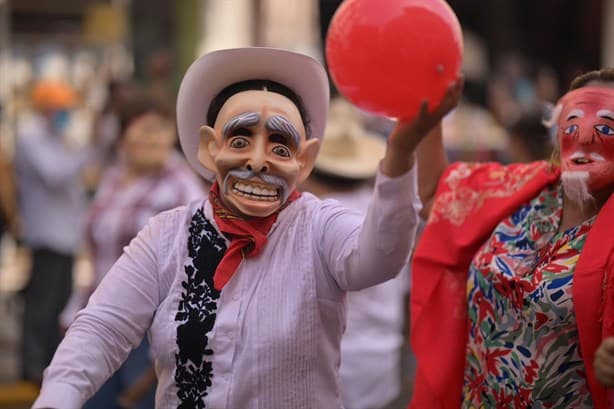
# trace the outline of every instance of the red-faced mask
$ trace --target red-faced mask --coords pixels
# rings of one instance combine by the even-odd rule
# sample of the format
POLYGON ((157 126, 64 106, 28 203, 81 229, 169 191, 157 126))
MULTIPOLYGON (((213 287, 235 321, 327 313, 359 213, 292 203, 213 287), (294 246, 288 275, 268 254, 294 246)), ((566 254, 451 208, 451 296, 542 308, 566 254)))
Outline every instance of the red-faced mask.
POLYGON ((586 172, 588 176, 588 188, 592 192, 614 184, 614 88, 595 86, 587 86, 569 92, 559 101, 562 108, 558 121, 558 139, 561 156, 561 167, 563 171, 573 171, 586 172))

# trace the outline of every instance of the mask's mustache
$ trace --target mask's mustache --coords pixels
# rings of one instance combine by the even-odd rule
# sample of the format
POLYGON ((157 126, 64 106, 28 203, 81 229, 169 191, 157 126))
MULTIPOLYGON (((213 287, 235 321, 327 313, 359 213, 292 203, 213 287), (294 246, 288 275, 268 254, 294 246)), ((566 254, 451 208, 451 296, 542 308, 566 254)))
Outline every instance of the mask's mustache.
POLYGON ((280 191, 281 203, 285 203, 289 195, 289 188, 287 182, 281 177, 243 169, 233 169, 228 172, 224 179, 222 189, 225 194, 228 194, 229 189, 228 182, 231 176, 240 179, 248 180, 254 178, 258 178, 270 185, 277 187, 280 191))

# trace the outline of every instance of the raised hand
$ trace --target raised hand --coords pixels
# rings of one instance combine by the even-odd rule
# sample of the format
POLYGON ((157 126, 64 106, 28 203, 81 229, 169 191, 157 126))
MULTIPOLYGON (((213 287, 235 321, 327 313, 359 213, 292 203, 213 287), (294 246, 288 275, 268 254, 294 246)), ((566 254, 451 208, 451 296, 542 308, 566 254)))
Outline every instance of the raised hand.
POLYGON ((419 113, 414 119, 406 120, 400 120, 388 137, 387 144, 386 154, 381 164, 381 170, 383 174, 393 177, 400 175, 409 170, 413 165, 414 161, 414 157, 413 153, 420 142, 440 123, 442 118, 456 106, 457 106, 462 93, 463 83, 462 75, 458 80, 450 84, 446 92, 439 105, 430 112, 427 101, 422 103, 419 113))
POLYGON ((422 104, 419 112, 415 118, 407 120, 400 120, 388 138, 388 144, 389 148, 402 150, 411 153, 420 142, 441 120, 445 115, 458 105, 462 92, 464 80, 462 76, 457 80, 449 85, 439 105, 431 111, 429 111, 428 102, 424 101, 422 104))

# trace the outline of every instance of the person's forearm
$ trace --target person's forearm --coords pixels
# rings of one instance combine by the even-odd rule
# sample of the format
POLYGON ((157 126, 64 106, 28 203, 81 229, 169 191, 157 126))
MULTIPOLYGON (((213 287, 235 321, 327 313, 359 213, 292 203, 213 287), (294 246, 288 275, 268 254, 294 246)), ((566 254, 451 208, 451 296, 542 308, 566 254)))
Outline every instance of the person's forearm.
POLYGON ((449 164, 443 143, 442 132, 442 126, 440 122, 420 143, 416 149, 418 176, 418 190, 423 206, 421 214, 423 218, 427 219, 430 212, 431 205, 441 176, 449 164))
POLYGON ((387 139, 387 151, 383 161, 381 170, 384 175, 395 177, 400 175, 413 167, 414 153, 417 157, 419 177, 419 194, 423 204, 422 217, 427 218, 430 211, 431 204, 440 178, 447 166, 447 159, 443 148, 441 120, 458 104, 462 93, 463 79, 460 74, 456 81, 449 84, 443 97, 434 109, 429 109, 429 102, 424 100, 414 119, 399 121, 387 139))
POLYGON ((406 173, 413 167, 415 160, 415 156, 413 151, 402 151, 388 147, 384 157, 381 162, 380 167, 382 174, 389 177, 397 177, 406 173))
POLYGON ((380 283, 396 276, 403 266, 414 243, 416 230, 419 219, 418 214, 421 206, 417 196, 417 185, 416 168, 399 177, 389 178, 381 174, 377 176, 373 195, 367 212, 360 225, 360 220, 341 212, 327 218, 327 222, 322 230, 328 232, 320 243, 330 271, 341 289, 347 291, 357 291, 380 283))

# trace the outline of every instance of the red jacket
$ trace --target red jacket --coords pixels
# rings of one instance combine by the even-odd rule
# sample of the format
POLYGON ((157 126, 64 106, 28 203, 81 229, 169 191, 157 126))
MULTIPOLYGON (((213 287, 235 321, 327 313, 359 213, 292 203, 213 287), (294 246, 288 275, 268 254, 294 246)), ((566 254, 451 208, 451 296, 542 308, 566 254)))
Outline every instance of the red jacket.
MULTIPOLYGON (((466 296, 467 276, 470 263, 478 249, 488 238, 498 223, 536 196, 542 189, 558 180, 560 175, 559 169, 546 162, 505 166, 498 164, 474 164, 460 163, 450 166, 442 176, 428 221, 413 258, 411 309, 411 345, 418 362, 411 409, 458 409, 461 401, 467 339, 467 315, 466 296)), ((603 337, 614 334, 614 194, 601 210, 590 231, 575 270, 572 291, 580 342, 590 390, 596 409, 607 409, 608 393, 595 379, 593 367, 594 353, 603 337)))

